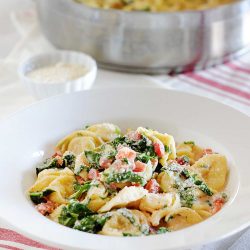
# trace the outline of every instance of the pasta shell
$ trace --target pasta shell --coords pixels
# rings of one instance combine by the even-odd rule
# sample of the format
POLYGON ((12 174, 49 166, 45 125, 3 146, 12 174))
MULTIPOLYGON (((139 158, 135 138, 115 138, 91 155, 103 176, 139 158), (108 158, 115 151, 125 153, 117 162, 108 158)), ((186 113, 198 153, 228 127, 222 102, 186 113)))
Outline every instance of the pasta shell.
POLYGON ((63 153, 66 151, 70 151, 69 149, 69 145, 72 150, 76 149, 77 152, 72 151, 74 154, 79 153, 80 150, 85 150, 84 148, 85 146, 87 151, 91 146, 92 150, 93 144, 96 148, 104 143, 103 140, 94 133, 90 131, 82 130, 78 130, 80 131, 76 131, 67 136, 60 141, 58 143, 55 148, 63 153), (86 139, 83 139, 83 137, 86 137, 86 139))
POLYGON ((183 207, 179 208, 174 210, 165 217, 165 220, 167 224, 167 227, 172 231, 173 231, 184 228, 191 225, 198 223, 202 221, 202 217, 194 210, 189 208, 183 207))
POLYGON ((170 193, 164 193, 160 194, 148 193, 147 195, 143 197, 140 203, 140 207, 139 205, 140 210, 149 212, 153 212, 154 210, 158 210, 163 208, 166 207, 172 207, 173 204, 174 194, 170 193))
POLYGON ((159 184, 161 188, 165 193, 173 191, 173 186, 175 183, 175 179, 172 177, 171 177, 169 172, 161 172, 157 177, 157 181, 159 184))
POLYGON ((112 236, 122 236, 126 234, 129 235, 142 235, 143 233, 141 229, 142 229, 144 225, 144 228, 149 228, 147 219, 145 215, 141 212, 137 210, 121 209, 118 210, 112 213, 111 217, 104 225, 100 234, 112 236))
POLYGON ((217 154, 207 154, 198 160, 192 167, 195 170, 200 173, 207 184, 210 188, 218 192, 222 190, 225 186, 228 172, 227 160, 226 159, 223 155, 217 154))
POLYGON ((169 135, 165 133, 163 134, 153 130, 149 130, 145 128, 141 127, 140 126, 137 130, 139 133, 144 135, 150 139, 153 143, 156 143, 160 141, 166 148, 167 146, 170 151, 166 151, 164 155, 159 161, 163 166, 165 165, 168 159, 175 159, 176 157, 176 153, 175 142, 173 136, 169 135))
POLYGON ((54 190, 54 192, 49 195, 49 199, 54 202, 58 204, 62 204, 67 203, 66 197, 67 199, 72 193, 73 195, 73 185, 75 181, 74 175, 72 171, 70 169, 66 168, 64 169, 52 169, 44 170, 38 174, 38 178, 34 185, 29 189, 29 192, 39 192, 48 189, 54 190))
POLYGON ((117 207, 124 207, 128 204, 132 202, 136 201, 140 199, 148 193, 147 190, 141 187, 137 187, 133 186, 129 187, 126 186, 114 197, 101 208, 98 212, 102 213, 105 212, 110 211, 112 208, 117 207))
POLYGON ((87 131, 89 131, 93 132, 99 137, 106 142, 114 140, 117 137, 121 135, 121 131, 119 127, 113 124, 109 123, 103 123, 99 124, 96 124, 91 126, 87 128, 87 131))

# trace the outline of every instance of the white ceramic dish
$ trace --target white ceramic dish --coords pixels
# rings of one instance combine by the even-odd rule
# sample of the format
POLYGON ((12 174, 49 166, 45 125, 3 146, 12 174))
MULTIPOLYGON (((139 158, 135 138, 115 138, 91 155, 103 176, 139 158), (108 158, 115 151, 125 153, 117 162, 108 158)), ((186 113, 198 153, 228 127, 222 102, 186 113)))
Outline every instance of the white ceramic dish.
POLYGON ((20 64, 18 71, 19 76, 21 80, 27 87, 32 95, 37 99, 41 99, 60 94, 73 92, 81 90, 86 90, 91 88, 95 80, 97 72, 97 66, 95 60, 91 57, 86 54, 79 52, 60 50, 51 53, 41 54, 35 55, 27 59, 20 64), (37 82, 31 79, 28 75, 28 73, 34 70, 39 68, 48 66, 53 65, 60 62, 70 64, 70 63, 82 65, 86 69, 86 73, 81 77, 74 80, 57 83, 47 83, 37 82))
POLYGON ((228 107, 205 98, 168 90, 145 88, 120 88, 118 89, 100 89, 59 96, 45 100, 17 113, 0 124, 0 150, 1 154, 0 161, 1 180, 0 185, 1 194, 0 211, 0 216, 22 233, 38 241, 65 249, 91 249, 106 250, 117 249, 121 250, 134 249, 154 250, 173 249, 185 249, 224 238, 250 225, 250 184, 249 180, 250 172, 249 144, 250 138, 250 118, 228 107), (144 237, 111 237, 89 234, 71 229, 52 222, 39 214, 25 195, 25 191, 35 179, 35 164, 52 153, 53 145, 63 136, 70 132, 87 124, 106 121, 113 122, 124 128, 142 125, 150 127, 173 134, 179 140, 195 140, 198 144, 211 147, 217 151, 226 155, 230 165, 230 172, 227 189, 230 199, 222 210, 207 220, 199 224, 179 231, 161 235, 144 237))

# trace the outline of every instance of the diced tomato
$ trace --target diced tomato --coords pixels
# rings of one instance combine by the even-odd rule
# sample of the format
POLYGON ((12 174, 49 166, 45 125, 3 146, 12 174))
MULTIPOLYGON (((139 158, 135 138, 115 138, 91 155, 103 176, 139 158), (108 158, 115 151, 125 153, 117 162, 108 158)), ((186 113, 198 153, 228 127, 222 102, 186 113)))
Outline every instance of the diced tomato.
POLYGON ((142 185, 139 183, 131 183, 131 187, 132 186, 140 187, 142 185))
POLYGON ((54 210, 58 205, 55 203, 49 200, 45 203, 41 203, 36 206, 36 208, 38 211, 39 212, 43 215, 46 215, 52 213, 54 210))
POLYGON ((216 213, 221 209, 225 202, 225 200, 221 198, 216 199, 213 203, 213 208, 212 213, 215 214, 216 213))
POLYGON ((64 162, 62 158, 57 156, 56 159, 57 159, 57 163, 61 166, 62 166, 64 162))
POLYGON ((116 154, 116 159, 122 160, 122 159, 126 158, 132 162, 135 160, 136 156, 136 152, 128 147, 121 147, 118 151, 117 156, 116 154))
POLYGON ((157 143, 153 143, 155 153, 156 153, 158 157, 163 157, 165 152, 165 150, 164 146, 162 142, 155 142, 157 143))
POLYGON ((113 182, 109 184, 110 189, 111 189, 115 190, 117 187, 116 183, 113 182))
POLYGON ((146 189, 151 193, 158 193, 160 191, 160 187, 156 180, 154 179, 150 179, 152 180, 149 180, 145 187, 145 189, 146 189))
POLYGON ((203 156, 209 154, 213 154, 213 150, 209 148, 207 148, 203 150, 202 155, 203 156))
POLYGON ((109 159, 105 157, 101 157, 99 161, 100 168, 101 167, 105 169, 109 167, 110 167, 110 166, 112 163, 112 159, 109 159))
POLYGON ((58 157, 56 156, 62 157, 62 153, 58 150, 52 155, 52 158, 58 157))
POLYGON ((85 180, 80 176, 76 176, 76 178, 77 182, 81 185, 84 184, 85 180))
POLYGON ((91 168, 88 174, 88 179, 92 180, 95 179, 99 179, 100 175, 99 171, 95 169, 91 168))
POLYGON ((142 137, 142 136, 139 132, 135 131, 130 131, 127 135, 129 139, 134 140, 132 141, 137 141, 141 139, 142 137))
POLYGON ((144 172, 146 168, 146 164, 139 161, 137 161, 136 160, 135 165, 133 169, 134 172, 144 172))
POLYGON ((184 165, 189 164, 189 158, 186 156, 181 157, 177 158, 177 163, 180 165, 184 165))

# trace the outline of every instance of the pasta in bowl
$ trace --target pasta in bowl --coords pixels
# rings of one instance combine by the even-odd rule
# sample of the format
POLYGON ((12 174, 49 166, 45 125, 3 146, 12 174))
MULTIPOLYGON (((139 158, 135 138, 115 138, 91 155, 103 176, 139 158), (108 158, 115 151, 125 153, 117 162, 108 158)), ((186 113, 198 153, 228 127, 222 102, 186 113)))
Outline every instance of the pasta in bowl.
POLYGON ((35 182, 28 190, 28 195, 40 213, 52 220, 63 225, 80 231, 111 236, 135 236, 161 234, 182 229, 201 222, 217 213, 227 201, 227 195, 224 191, 226 186, 228 173, 228 166, 226 157, 208 148, 199 147, 194 141, 186 141, 176 144, 173 136, 166 133, 161 133, 156 130, 142 127, 122 133, 119 127, 110 123, 103 123, 87 126, 81 130, 75 131, 58 142, 55 153, 36 168, 37 178, 35 182))

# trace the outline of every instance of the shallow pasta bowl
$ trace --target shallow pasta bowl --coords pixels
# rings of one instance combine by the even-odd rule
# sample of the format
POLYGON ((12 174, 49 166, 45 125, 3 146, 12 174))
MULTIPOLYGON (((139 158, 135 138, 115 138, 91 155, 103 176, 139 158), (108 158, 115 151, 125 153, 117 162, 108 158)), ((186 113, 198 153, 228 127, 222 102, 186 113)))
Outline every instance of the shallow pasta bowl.
POLYGON ((207 243, 224 238, 250 225, 250 203, 249 199, 250 189, 249 177, 250 173, 249 145, 250 137, 250 118, 233 109, 205 98, 173 91, 150 88, 121 88, 119 89, 99 89, 54 97, 35 104, 28 108, 15 114, 0 124, 0 150, 1 154, 0 163, 1 176, 0 189, 1 189, 0 216, 22 233, 46 244, 66 249, 96 249, 100 250, 121 249, 140 249, 149 250, 172 249, 183 249, 207 243), (229 162, 230 170, 227 188, 229 200, 222 210, 215 215, 205 221, 182 230, 161 235, 142 237, 112 237, 90 234, 74 230, 55 223, 45 218, 39 214, 24 193, 35 180, 35 164, 50 155, 56 142, 65 135, 74 130, 81 128, 85 125, 104 121, 116 123, 122 128, 145 126, 173 134, 177 141, 192 139, 202 146, 210 147, 226 156, 229 162))

